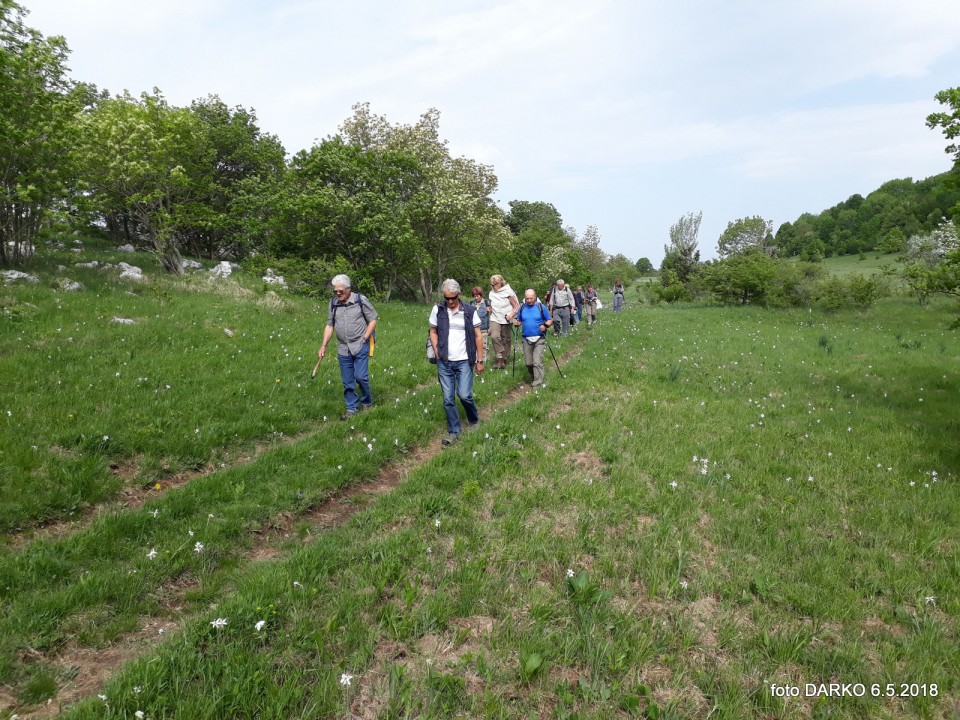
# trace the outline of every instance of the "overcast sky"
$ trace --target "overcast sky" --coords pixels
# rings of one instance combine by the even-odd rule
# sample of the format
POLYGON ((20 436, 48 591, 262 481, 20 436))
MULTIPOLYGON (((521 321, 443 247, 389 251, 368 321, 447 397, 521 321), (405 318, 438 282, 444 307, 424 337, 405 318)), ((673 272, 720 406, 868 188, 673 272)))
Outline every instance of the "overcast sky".
POLYGON ((671 225, 685 213, 703 211, 699 246, 705 258, 715 256, 718 237, 731 220, 758 214, 778 226, 806 212, 818 213, 856 193, 865 195, 891 178, 925 178, 951 168, 942 133, 924 127, 927 114, 944 109, 933 98, 937 91, 960 85, 960 13, 955 0, 506 0, 413 0, 332 2, 328 0, 20 0, 30 12, 26 23, 47 35, 66 36, 72 77, 115 92, 160 89, 174 105, 216 93, 229 105, 255 108, 263 130, 278 135, 290 154, 334 133, 359 101, 395 123, 413 123, 430 106, 441 110, 441 132, 453 152, 494 166, 500 185, 497 198, 505 209, 511 199, 550 201, 578 231, 597 224, 604 251, 660 262, 671 225))

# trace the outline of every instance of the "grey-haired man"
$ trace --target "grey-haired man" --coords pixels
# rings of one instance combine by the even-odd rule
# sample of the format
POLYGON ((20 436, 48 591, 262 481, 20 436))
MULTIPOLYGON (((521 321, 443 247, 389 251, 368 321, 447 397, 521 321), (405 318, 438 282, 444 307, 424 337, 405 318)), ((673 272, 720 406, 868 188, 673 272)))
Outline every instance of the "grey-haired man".
POLYGON ((360 294, 351 292, 351 281, 348 275, 341 274, 334 277, 331 283, 334 295, 329 307, 328 320, 318 354, 321 361, 325 356, 327 347, 335 331, 338 342, 338 358, 346 405, 346 413, 340 417, 343 421, 349 419, 359 411, 371 407, 373 403, 369 375, 370 340, 375 330, 378 314, 368 300, 360 294), (359 385, 360 391, 359 396, 356 389, 359 385))
POLYGON ((551 311, 554 321, 554 328, 555 334, 561 334, 565 336, 569 334, 571 312, 575 312, 576 307, 576 303, 573 292, 568 288, 563 279, 558 279, 550 297, 550 305, 551 311))

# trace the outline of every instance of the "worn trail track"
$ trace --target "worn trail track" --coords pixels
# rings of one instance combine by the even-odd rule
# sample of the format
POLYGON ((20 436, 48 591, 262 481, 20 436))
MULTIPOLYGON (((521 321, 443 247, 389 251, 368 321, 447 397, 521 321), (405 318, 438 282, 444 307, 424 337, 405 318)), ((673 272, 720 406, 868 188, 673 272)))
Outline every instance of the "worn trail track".
MULTIPOLYGON (((174 579, 157 589, 166 612, 163 617, 143 617, 141 629, 118 639, 107 648, 93 649, 70 644, 52 656, 34 652, 25 654, 23 662, 48 662, 72 679, 42 706, 20 709, 6 687, 0 687, 0 712, 17 712, 19 718, 50 719, 72 703, 92 695, 123 665, 150 651, 179 630, 190 614, 183 608, 186 593, 197 586, 197 582, 174 579)), ((403 457, 384 465, 376 478, 340 489, 321 502, 300 513, 282 513, 253 532, 253 544, 245 554, 245 561, 252 562, 270 561, 280 557, 283 543, 290 541, 294 525, 309 525, 306 543, 316 534, 342 525, 350 518, 399 486, 410 473, 442 452, 444 432, 439 432, 427 443, 410 451, 403 457)), ((89 526, 101 512, 140 507, 148 499, 186 484, 195 478, 217 470, 209 465, 197 471, 179 474, 161 484, 161 490, 150 488, 130 489, 123 499, 92 508, 82 519, 54 523, 15 537, 13 546, 24 545, 40 537, 61 537, 89 526)), ((480 407, 481 420, 488 420, 495 410, 514 403, 531 390, 526 384, 518 384, 499 399, 497 408, 480 407)), ((557 359, 561 366, 579 353, 586 338, 582 336, 557 359)), ((254 452, 245 454, 231 466, 250 462, 277 444, 259 444, 254 452)), ((283 439, 287 443, 298 442, 320 430, 318 428, 283 439)), ((426 383, 415 388, 416 392, 435 387, 436 383, 426 383)))

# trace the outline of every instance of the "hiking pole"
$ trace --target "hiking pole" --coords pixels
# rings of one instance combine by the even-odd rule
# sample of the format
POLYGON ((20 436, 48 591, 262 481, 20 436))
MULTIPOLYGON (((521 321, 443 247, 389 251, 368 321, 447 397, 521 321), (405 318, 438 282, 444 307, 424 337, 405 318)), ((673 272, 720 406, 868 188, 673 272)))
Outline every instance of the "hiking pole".
POLYGON ((311 380, 315 379, 320 363, 322 360, 322 358, 319 358, 311 374, 311 380))
POLYGON ((553 358, 561 378, 566 379, 561 370, 557 359, 551 345, 550 345, 549 341, 546 341, 546 336, 544 336, 546 343, 547 347, 550 351, 551 355, 553 358))
POLYGON ((516 365, 517 335, 518 329, 516 326, 512 326, 512 379, 515 379, 516 365))

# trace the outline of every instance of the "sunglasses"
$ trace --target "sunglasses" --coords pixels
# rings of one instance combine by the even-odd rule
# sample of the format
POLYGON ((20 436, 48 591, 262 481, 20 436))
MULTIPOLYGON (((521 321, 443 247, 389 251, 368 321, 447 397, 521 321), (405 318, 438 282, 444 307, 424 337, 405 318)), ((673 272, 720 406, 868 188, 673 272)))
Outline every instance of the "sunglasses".
POLYGON ((459 299, 459 294, 451 296, 444 296, 445 301, 450 301, 459 299))
POLYGON ((345 289, 334 289, 334 294, 340 295, 345 293, 348 291, 345 289))

